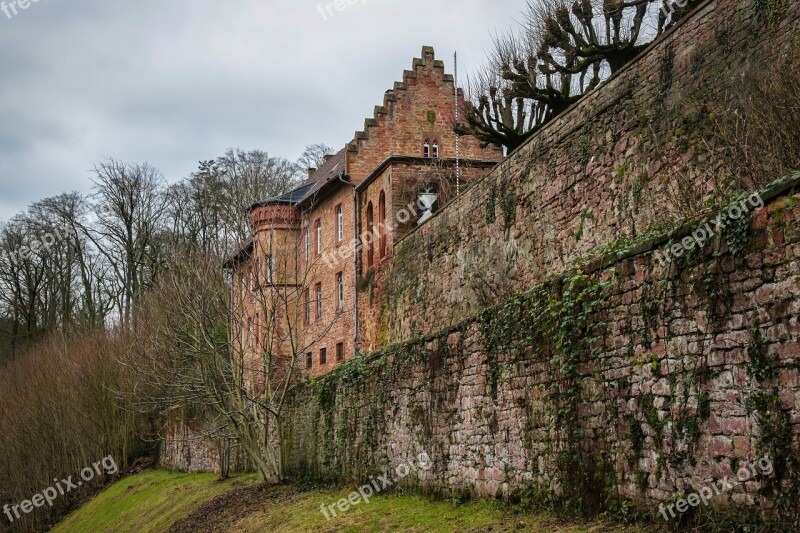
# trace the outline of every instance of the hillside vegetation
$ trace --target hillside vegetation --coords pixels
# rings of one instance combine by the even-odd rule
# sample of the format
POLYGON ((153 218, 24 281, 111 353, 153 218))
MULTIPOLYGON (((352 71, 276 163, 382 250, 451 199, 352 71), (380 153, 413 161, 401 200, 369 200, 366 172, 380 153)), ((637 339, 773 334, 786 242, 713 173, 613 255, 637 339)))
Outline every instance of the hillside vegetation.
POLYGON ((351 490, 320 488, 303 490, 291 485, 267 488, 258 485, 256 476, 241 476, 222 482, 215 475, 173 473, 161 470, 139 474, 117 482, 71 515, 54 529, 54 533, 105 532, 193 532, 204 531, 269 532, 336 531, 365 532, 401 531, 416 532, 512 531, 534 531, 567 533, 610 531, 645 531, 645 529, 617 527, 601 522, 569 524, 546 515, 518 514, 493 502, 474 502, 458 505, 417 496, 389 494, 374 497, 367 503, 362 503, 328 521, 320 511, 321 504, 332 504, 347 496, 351 490))

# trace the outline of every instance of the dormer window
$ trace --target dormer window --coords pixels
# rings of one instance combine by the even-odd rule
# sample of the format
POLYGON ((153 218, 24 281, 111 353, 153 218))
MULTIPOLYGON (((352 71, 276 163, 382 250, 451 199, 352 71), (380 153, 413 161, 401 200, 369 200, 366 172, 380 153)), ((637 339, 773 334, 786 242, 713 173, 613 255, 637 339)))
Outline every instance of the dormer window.
POLYGON ((430 158, 431 156, 431 146, 429 140, 425 140, 424 145, 424 158, 430 158))
POLYGON ((440 158, 439 157, 439 145, 438 141, 434 141, 433 146, 432 153, 432 157, 436 159, 440 158))

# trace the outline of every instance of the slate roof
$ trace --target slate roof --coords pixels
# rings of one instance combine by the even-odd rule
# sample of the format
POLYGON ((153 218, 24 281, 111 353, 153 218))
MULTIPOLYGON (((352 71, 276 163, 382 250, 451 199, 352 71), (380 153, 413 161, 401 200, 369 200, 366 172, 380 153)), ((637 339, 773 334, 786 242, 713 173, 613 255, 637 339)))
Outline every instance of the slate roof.
POLYGON ((333 181, 338 181, 340 175, 344 174, 345 168, 345 149, 342 149, 336 154, 328 158, 324 165, 315 171, 297 188, 285 194, 256 203, 251 206, 251 210, 259 207, 263 207, 271 205, 297 205, 314 196, 327 184, 333 181))

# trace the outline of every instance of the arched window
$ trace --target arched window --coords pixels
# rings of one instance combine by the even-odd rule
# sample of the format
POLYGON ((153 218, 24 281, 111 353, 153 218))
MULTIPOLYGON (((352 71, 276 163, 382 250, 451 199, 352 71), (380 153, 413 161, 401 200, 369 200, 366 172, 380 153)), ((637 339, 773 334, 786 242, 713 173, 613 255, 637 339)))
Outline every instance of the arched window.
POLYGON ((430 150, 431 148, 429 140, 425 140, 423 153, 425 158, 430 158, 430 150))
POLYGON ((385 194, 382 190, 379 197, 379 224, 380 228, 379 243, 380 256, 382 259, 386 257, 386 234, 388 230, 388 226, 386 218, 386 211, 385 194))
POLYGON ((439 145, 438 141, 434 141, 433 146, 433 148, 432 157, 438 159, 439 157, 439 145))
POLYGON ((365 236, 367 256, 367 264, 368 268, 372 268, 374 263, 373 253, 374 249, 374 211, 372 202, 369 202, 367 209, 367 232, 365 236))

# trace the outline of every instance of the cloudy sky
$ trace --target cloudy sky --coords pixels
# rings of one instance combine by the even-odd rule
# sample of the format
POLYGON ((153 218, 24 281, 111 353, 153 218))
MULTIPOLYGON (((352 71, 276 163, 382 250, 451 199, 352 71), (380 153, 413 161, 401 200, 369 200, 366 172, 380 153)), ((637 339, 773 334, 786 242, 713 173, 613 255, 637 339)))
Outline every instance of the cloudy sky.
POLYGON ((462 77, 482 61, 494 31, 505 31, 518 20, 525 0, 343 0, 346 8, 330 17, 319 0, 33 0, 25 10, 4 0, 9 17, 0 9, 0 220, 6 220, 33 201, 67 191, 89 192, 92 166, 105 157, 154 164, 171 183, 194 171, 199 160, 217 157, 228 147, 265 150, 273 155, 296 159, 308 143, 323 142, 339 148, 349 140, 395 80, 399 80, 424 45, 432 45, 451 73, 453 52, 458 50, 462 77))

